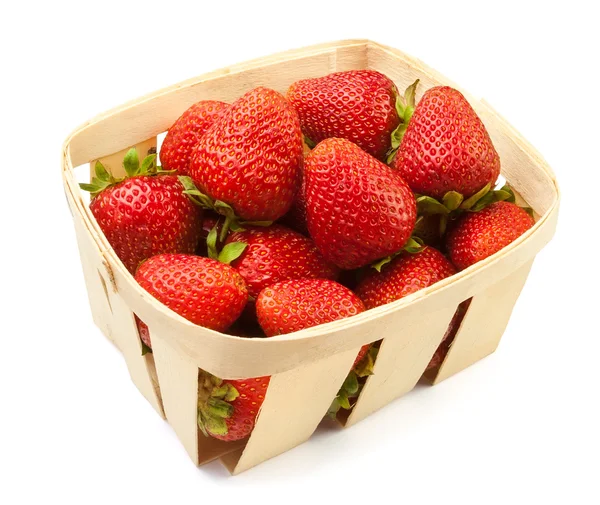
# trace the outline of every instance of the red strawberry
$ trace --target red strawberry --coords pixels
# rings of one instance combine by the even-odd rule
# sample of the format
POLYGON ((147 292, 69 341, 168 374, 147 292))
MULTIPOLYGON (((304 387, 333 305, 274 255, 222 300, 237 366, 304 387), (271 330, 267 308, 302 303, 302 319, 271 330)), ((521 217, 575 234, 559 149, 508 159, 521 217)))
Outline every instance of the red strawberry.
POLYGON ((395 258, 387 265, 383 266, 381 273, 372 268, 360 282, 355 291, 364 303, 367 309, 390 303, 434 284, 456 273, 456 269, 442 253, 432 247, 426 247, 420 252, 415 254, 403 253, 395 258))
POLYGON ((298 116, 282 95, 270 89, 259 87, 245 94, 231 105, 200 140, 192 156, 189 173, 198 188, 212 199, 221 201, 231 206, 238 217, 249 221, 273 221, 283 216, 292 204, 300 181, 302 157, 302 138, 298 116))
POLYGON ((318 278, 335 279, 339 272, 337 267, 327 262, 321 255, 312 241, 308 238, 280 225, 273 225, 269 227, 249 227, 245 230, 231 233, 225 244, 237 242, 247 243, 247 247, 237 259, 233 260, 231 264, 244 278, 247 284, 249 295, 256 298, 262 289, 279 281, 302 278, 318 278))
POLYGON ((309 234, 307 226, 305 190, 306 187, 304 178, 303 177, 299 189, 291 208, 288 213, 281 219, 281 223, 286 225, 298 232, 304 235, 308 236, 309 234))
POLYGON ((400 119, 395 108, 397 89, 393 82, 383 74, 373 70, 355 70, 333 73, 323 77, 302 80, 295 83, 288 89, 287 98, 299 114, 303 133, 315 144, 327 138, 335 137, 348 139, 376 158, 383 159, 390 147, 392 133, 399 123, 400 119))
POLYGON ((217 101, 200 101, 186 110, 169 129, 160 149, 160 160, 163 168, 167 170, 175 170, 182 175, 188 175, 191 154, 193 149, 204 134, 229 106, 229 104, 217 101))
POLYGON ((297 279, 278 282, 271 285, 260 292, 256 301, 258 320, 266 335, 271 336, 285 334, 359 314, 365 310, 364 305, 361 301, 353 292, 334 281, 326 279, 297 279))
POLYGON ((254 427, 257 416, 264 400, 270 377, 260 377, 248 379, 230 380, 222 380, 200 370, 198 401, 198 425, 205 435, 225 441, 233 441, 242 439, 248 436, 254 427))
MULTIPOLYGON (((224 331, 238 318, 246 304, 248 293, 244 280, 232 267, 212 259, 186 254, 159 254, 141 263, 134 277, 140 285, 159 301, 183 317, 198 325, 218 331, 224 331)), ((144 343, 151 347, 150 335, 147 335, 147 341, 143 338, 148 330, 141 327, 139 331, 144 343)))
POLYGON ((344 269, 354 269, 401 250, 408 240, 414 227, 416 218, 416 206, 414 196, 404 181, 397 173, 362 150, 348 140, 331 138, 323 141, 308 155, 305 164, 307 222, 310 235, 325 258, 344 269))
POLYGON ((446 246, 450 259, 458 269, 462 270, 494 254, 515 240, 534 225, 534 220, 526 211, 515 204, 505 201, 500 201, 492 204, 477 212, 471 213, 465 213, 449 231, 446 240, 446 246))
POLYGON ((441 200, 448 191, 458 192, 466 198, 476 193, 487 185, 493 186, 500 173, 500 159, 482 122, 463 95, 455 89, 446 86, 432 88, 425 92, 415 109, 404 134, 392 165, 406 181, 414 192, 441 200))
POLYGON ((113 179, 99 162, 96 166, 96 175, 91 184, 81 184, 82 188, 92 192, 93 197, 90 205, 90 209, 111 246, 129 271, 133 274, 140 262, 154 255, 162 253, 193 253, 199 241, 202 211, 192 203, 188 197, 183 194, 183 187, 175 175, 136 175, 141 174, 153 173, 155 155, 148 156, 140 168, 136 150, 132 149, 127 153, 124 164, 130 177, 121 182, 113 179))

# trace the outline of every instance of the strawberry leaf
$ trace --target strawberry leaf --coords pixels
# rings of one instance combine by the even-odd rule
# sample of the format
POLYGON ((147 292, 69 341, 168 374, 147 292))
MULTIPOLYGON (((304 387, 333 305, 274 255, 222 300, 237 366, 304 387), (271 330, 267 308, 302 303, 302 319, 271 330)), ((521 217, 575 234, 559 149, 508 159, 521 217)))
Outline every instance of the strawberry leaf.
POLYGON ((425 215, 432 215, 437 214, 446 215, 450 213, 450 211, 444 204, 433 198, 428 196, 419 196, 416 201, 417 203, 417 210, 418 214, 425 215))
POLYGON ((357 375, 351 370, 346 378, 341 388, 347 393, 347 397, 355 394, 358 392, 359 386, 357 375))
POLYGON ((111 176, 107 170, 104 166, 100 161, 96 161, 95 168, 95 174, 98 179, 104 182, 110 182, 111 180, 111 176))
POLYGON ((156 169, 156 159, 157 155, 155 154, 150 154, 143 159, 140 172, 142 174, 148 174, 152 173, 157 170, 156 169))
POLYGON ((218 256, 218 260, 222 263, 229 264, 240 256, 243 252, 247 246, 247 244, 242 242, 233 242, 224 246, 222 250, 218 256))
POLYGON ((444 196, 442 202, 445 207, 450 211, 453 211, 459 208, 462 203, 464 199, 463 195, 455 191, 448 191, 444 196))
POLYGON ((419 253, 426 247, 422 239, 418 237, 412 236, 414 237, 410 237, 403 249, 405 251, 411 254, 419 253))
POLYGON ((310 138, 305 135, 304 136, 304 143, 311 149, 313 149, 316 145, 316 143, 310 139, 310 138))
POLYGON ((234 407, 229 403, 223 400, 216 398, 210 397, 207 402, 207 412, 213 417, 219 418, 226 419, 232 416, 234 412, 234 407))
POLYGON ((126 172, 129 177, 133 177, 139 173, 140 166, 139 161, 137 150, 135 148, 131 148, 126 154, 123 161, 123 166, 126 172))
POLYGON ((213 259, 218 260, 219 254, 216 247, 217 243, 218 229, 218 221, 213 227, 208 234, 206 241, 208 254, 209 258, 213 259))
POLYGON ((338 404, 339 403, 340 407, 348 410, 351 409, 351 405, 349 401, 348 395, 345 390, 342 389, 338 394, 337 399, 338 404))
POLYGON ((488 183, 479 191, 467 199, 463 201, 459 208, 465 210, 469 210, 480 200, 486 195, 488 194, 491 188, 491 184, 488 183))

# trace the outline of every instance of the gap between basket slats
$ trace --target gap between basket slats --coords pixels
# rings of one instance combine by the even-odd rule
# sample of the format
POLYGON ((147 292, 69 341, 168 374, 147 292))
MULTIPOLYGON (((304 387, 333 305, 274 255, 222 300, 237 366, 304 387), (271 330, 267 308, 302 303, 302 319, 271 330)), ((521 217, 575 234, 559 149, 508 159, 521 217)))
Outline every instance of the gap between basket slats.
POLYGON ((444 335, 456 310, 456 306, 450 306, 431 314, 420 314, 408 321, 401 314, 396 318, 388 318, 386 326, 381 328, 382 342, 374 365, 373 375, 369 376, 361 393, 353 409, 345 422, 345 426, 351 426, 392 401, 412 390, 422 375, 444 335))
POLYGON ((428 377, 431 383, 436 384, 459 372, 487 356, 495 351, 505 330, 515 305, 525 283, 533 263, 533 259, 520 267, 514 272, 484 291, 474 296, 446 357, 441 365, 436 375, 428 377))

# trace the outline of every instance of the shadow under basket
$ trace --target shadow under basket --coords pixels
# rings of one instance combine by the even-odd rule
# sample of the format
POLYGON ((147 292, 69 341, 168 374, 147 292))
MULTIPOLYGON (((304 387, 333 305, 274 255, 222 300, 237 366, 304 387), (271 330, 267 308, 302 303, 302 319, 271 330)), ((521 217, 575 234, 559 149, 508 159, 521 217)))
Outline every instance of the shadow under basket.
POLYGON ((68 203, 71 208, 94 322, 123 353, 133 382, 160 415, 166 418, 196 465, 218 458, 235 475, 304 442, 312 435, 336 395, 362 344, 382 340, 373 375, 369 377, 351 413, 341 418, 348 427, 411 390, 421 378, 461 301, 472 299, 443 364, 427 377, 434 385, 495 351, 537 253, 549 242, 555 230, 560 196, 553 173, 539 154, 487 104, 464 93, 485 124, 500 155, 503 176, 535 213, 536 225, 499 253, 437 284, 398 301, 340 321, 269 339, 248 339, 227 335, 196 326, 169 310, 140 288, 107 242, 80 191, 73 167, 100 160, 116 174, 120 174, 122 157, 129 148, 136 145, 141 156, 156 145, 156 140, 192 103, 207 99, 231 102, 255 86, 267 86, 284 94, 293 81, 352 69, 374 69, 387 75, 402 90, 419 77, 422 91, 442 83, 458 87, 421 62, 397 50, 366 40, 347 40, 296 50, 238 65, 197 77, 131 102, 96 117, 71 133, 63 149, 63 177, 68 203), (226 379, 272 376, 256 425, 248 440, 238 443, 227 443, 202 436, 197 425, 197 400, 199 368, 226 379), (152 335, 153 354, 143 355, 134 317, 134 312, 147 324, 152 335))

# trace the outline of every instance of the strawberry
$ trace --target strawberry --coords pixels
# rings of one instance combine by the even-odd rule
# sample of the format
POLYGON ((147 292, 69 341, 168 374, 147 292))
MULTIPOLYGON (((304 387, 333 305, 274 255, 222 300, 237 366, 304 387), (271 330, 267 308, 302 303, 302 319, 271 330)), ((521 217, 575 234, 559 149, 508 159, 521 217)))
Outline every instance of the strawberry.
POLYGON ((240 440, 248 436, 254 427, 258 413, 264 400, 270 377, 262 377, 234 380, 230 379, 222 380, 200 370, 199 379, 198 404, 198 424, 201 430, 205 435, 225 441, 233 441, 240 440))
MULTIPOLYGON (((142 263, 136 271, 135 278, 140 285, 159 301, 183 317, 195 324, 217 331, 225 331, 238 318, 246 304, 248 294, 245 282, 238 272, 228 265, 212 259, 186 254, 161 254, 152 257, 142 263)), ((138 325, 140 335, 147 346, 151 347, 150 336, 145 328, 138 325)))
POLYGON ((414 293, 456 273, 456 269, 442 253, 432 247, 425 247, 421 252, 414 254, 404 253, 392 259, 390 263, 382 268, 381 273, 372 268, 359 283, 355 291, 368 309, 389 303, 414 293))
POLYGON ((383 159, 390 147, 392 132, 398 127, 400 120, 395 105, 397 90, 393 82, 383 74, 373 70, 354 70, 334 73, 323 77, 300 80, 291 85, 287 93, 287 99, 298 112, 303 132, 314 145, 328 138, 335 137, 348 139, 376 158, 383 159))
POLYGON ((499 201, 492 204, 477 212, 463 214, 449 231, 446 240, 446 246, 450 259, 458 269, 462 270, 494 254, 515 240, 534 225, 534 220, 527 211, 513 203, 506 201, 499 201))
POLYGON ((311 327, 359 314, 365 310, 364 304, 354 293, 337 282, 326 279, 296 279, 283 281, 272 284, 261 291, 256 300, 258 320, 266 335, 271 336, 290 333, 311 327))
POLYGON ((300 183, 302 156, 302 137, 298 116, 281 94, 267 88, 259 87, 245 94, 231 105, 198 142, 190 162, 189 173, 198 190, 217 203, 216 209, 230 206, 237 217, 248 221, 273 221, 283 216, 291 206, 300 183))
POLYGON ((319 250, 326 259, 344 269, 354 269, 396 252, 403 248, 409 239, 415 224, 416 216, 416 206, 414 196, 405 182, 397 173, 365 152, 348 140, 332 138, 323 141, 312 150, 305 163, 307 223, 310 234, 319 250))
POLYGON ((232 232, 228 238, 226 244, 239 242, 248 244, 246 248, 238 258, 232 261, 231 265, 240 273, 247 283, 248 292, 251 297, 256 298, 262 289, 279 281, 303 278, 316 278, 335 279, 339 273, 339 269, 325 260, 317 249, 312 240, 283 226, 275 224, 269 227, 250 227, 243 231, 232 232))
POLYGON ((309 234, 307 226, 305 191, 305 179, 303 177, 299 187, 299 190, 291 207, 288 213, 282 218, 280 222, 285 225, 302 234, 308 236, 309 234))
POLYGON ((140 167, 136 149, 131 149, 125 157, 124 166, 129 177, 124 180, 117 180, 108 173, 101 163, 96 164, 96 175, 91 184, 81 184, 82 189, 92 192, 90 209, 111 246, 128 270, 133 274, 140 262, 154 255, 162 253, 193 253, 199 241, 202 211, 192 203, 188 197, 183 194, 183 187, 176 176, 161 174, 155 165, 155 154, 146 157, 140 167))
MULTIPOLYGON (((440 200, 449 192, 459 193, 462 197, 467 198, 494 184, 500 173, 500 160, 484 125, 471 106, 460 92, 450 87, 444 86, 431 88, 425 93, 412 113, 407 116, 408 124, 403 125, 404 133, 400 132, 399 147, 391 164, 406 181, 414 192, 440 200)), ((414 103, 406 103, 407 110, 414 108, 414 103)))
POLYGON ((160 160, 164 169, 177 171, 181 175, 188 175, 191 154, 200 139, 225 110, 229 109, 229 105, 223 102, 206 100, 198 102, 186 110, 169 129, 162 144, 160 152, 160 160))

